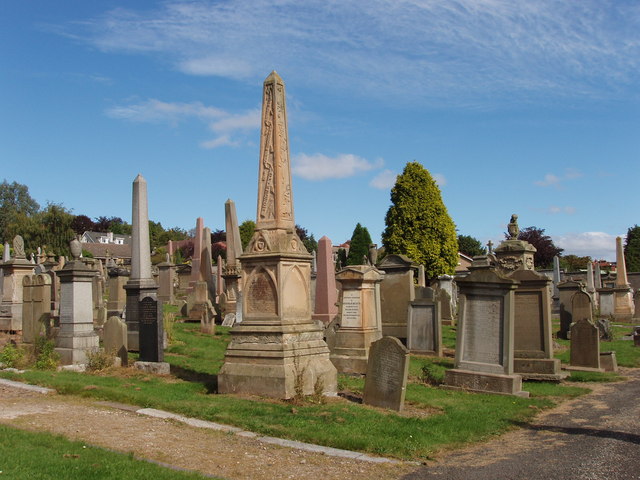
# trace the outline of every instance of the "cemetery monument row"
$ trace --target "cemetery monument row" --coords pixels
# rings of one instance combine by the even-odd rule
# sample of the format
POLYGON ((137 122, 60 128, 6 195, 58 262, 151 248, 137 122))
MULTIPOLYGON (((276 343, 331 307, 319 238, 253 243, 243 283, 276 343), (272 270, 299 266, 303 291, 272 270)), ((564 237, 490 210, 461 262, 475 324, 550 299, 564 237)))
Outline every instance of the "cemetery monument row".
POLYGON ((296 233, 293 207, 284 82, 274 70, 264 81, 261 129, 256 228, 253 236, 240 260, 243 297, 242 306, 243 321, 231 329, 232 338, 225 354, 225 360, 218 376, 218 389, 220 393, 249 393, 281 398, 293 398, 297 385, 306 394, 313 393, 315 387, 327 394, 335 394, 337 386, 337 372, 329 358, 329 349, 324 341, 322 328, 312 320, 310 298, 311 256, 296 233))

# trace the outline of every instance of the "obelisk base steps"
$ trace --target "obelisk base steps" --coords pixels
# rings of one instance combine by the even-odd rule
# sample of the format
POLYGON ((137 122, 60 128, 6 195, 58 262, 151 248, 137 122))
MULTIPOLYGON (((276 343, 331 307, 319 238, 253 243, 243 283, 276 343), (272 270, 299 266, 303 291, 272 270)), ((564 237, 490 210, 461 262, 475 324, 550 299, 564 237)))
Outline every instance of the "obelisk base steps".
POLYGON ((529 392, 522 391, 522 377, 518 375, 495 374, 483 373, 457 369, 452 369, 445 371, 444 388, 449 389, 470 391, 484 393, 489 393, 507 395, 512 395, 522 397, 529 397, 529 392))

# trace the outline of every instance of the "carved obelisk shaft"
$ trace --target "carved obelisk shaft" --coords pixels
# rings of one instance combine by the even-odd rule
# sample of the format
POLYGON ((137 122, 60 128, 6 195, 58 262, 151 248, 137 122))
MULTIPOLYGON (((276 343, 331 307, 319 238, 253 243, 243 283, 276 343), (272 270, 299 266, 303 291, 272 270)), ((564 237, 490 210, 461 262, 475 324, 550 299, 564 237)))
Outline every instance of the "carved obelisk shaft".
POLYGON ((295 223, 294 218, 291 188, 291 177, 284 83, 281 77, 274 71, 264 81, 260 148, 259 183, 256 230, 273 229, 289 230, 294 228, 295 223))

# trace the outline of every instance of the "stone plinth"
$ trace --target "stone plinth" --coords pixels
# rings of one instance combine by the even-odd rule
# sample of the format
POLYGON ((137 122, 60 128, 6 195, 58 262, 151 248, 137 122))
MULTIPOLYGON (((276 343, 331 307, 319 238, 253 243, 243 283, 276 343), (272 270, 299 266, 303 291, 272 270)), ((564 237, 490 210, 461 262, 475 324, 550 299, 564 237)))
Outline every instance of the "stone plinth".
MULTIPOLYGON (((60 356, 62 365, 83 364, 87 363, 87 352, 93 352, 98 351, 99 339, 93 328, 92 281, 95 275, 95 271, 89 270, 79 258, 79 251, 74 260, 66 263, 64 268, 57 273, 61 283, 60 302, 60 327, 56 340, 56 351, 60 356)), ((77 249, 81 250, 79 242, 73 241, 78 243, 77 249)))
POLYGON ((549 284, 553 281, 546 276, 531 270, 517 270, 508 276, 520 282, 515 292, 514 325, 514 373, 520 374, 525 379, 530 379, 558 381, 564 377, 560 369, 560 360, 553 357, 552 329, 551 316, 551 302, 549 284))
POLYGON ((537 249, 527 241, 514 239, 509 239, 504 241, 496 248, 494 252, 498 262, 499 268, 502 273, 507 274, 517 270, 534 270, 534 255, 537 249))
POLYGON ((365 374, 367 370, 367 364, 369 356, 369 348, 372 342, 379 340, 382 336, 379 285, 384 276, 374 266, 348 266, 336 275, 336 279, 341 285, 340 304, 338 324, 333 341, 333 346, 330 357, 338 372, 343 373, 365 374))
POLYGON ((500 273, 487 257, 476 257, 470 269, 471 273, 465 278, 458 280, 459 294, 459 318, 456 348, 455 368, 446 372, 444 383, 446 387, 494 393, 528 396, 528 392, 521 391, 521 376, 514 374, 513 362, 514 344, 514 323, 515 291, 520 283, 500 273))
POLYGON ((408 305, 415 299, 414 282, 413 284, 414 271, 418 266, 409 258, 403 255, 387 255, 380 263, 378 268, 386 274, 380 286, 382 321, 382 333, 386 336, 392 336, 403 340, 407 338, 407 319, 408 305))
POLYGON ((407 347, 411 353, 424 354, 442 356, 442 322, 440 314, 440 305, 435 296, 435 291, 431 288, 425 287, 420 289, 420 298, 417 298, 409 304, 407 339, 407 347))
POLYGON ((401 411, 404 405, 409 362, 409 352, 396 337, 384 337, 371 344, 370 354, 363 393, 363 403, 369 405, 401 411))
POLYGON ((23 332, 22 341, 25 343, 34 343, 36 338, 46 333, 51 314, 51 278, 46 274, 40 274, 36 275, 28 275, 23 278, 23 332))
POLYGON ((311 319, 310 289, 311 257, 295 232, 295 223, 292 196, 284 81, 273 71, 264 83, 258 183, 256 230, 240 261, 242 268, 242 322, 231 329, 232 339, 226 351, 224 363, 218 375, 218 389, 220 393, 240 393, 264 395, 279 398, 292 398, 298 391, 308 395, 319 390, 326 394, 336 394, 338 373, 329 358, 329 349, 323 339, 323 330, 311 319))
POLYGON ((17 332, 22 330, 23 284, 23 278, 27 275, 33 274, 34 266, 23 256, 17 256, 1 264, 3 276, 2 301, 0 304, 0 331, 13 331, 17 332))
POLYGON ((570 279, 557 285, 559 296, 560 324, 560 329, 557 334, 558 338, 564 339, 568 339, 568 335, 571 323, 574 321, 572 314, 572 298, 575 293, 580 291, 584 291, 585 286, 580 282, 570 279))

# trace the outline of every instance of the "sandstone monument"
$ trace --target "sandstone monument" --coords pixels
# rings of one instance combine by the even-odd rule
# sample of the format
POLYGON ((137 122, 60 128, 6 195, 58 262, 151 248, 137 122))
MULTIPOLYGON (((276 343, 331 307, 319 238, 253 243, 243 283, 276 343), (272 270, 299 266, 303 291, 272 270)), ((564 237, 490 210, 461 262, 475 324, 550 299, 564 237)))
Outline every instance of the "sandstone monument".
POLYGON ((232 339, 225 354, 225 360, 218 376, 218 389, 220 393, 249 393, 281 398, 293 398, 297 387, 307 394, 313 393, 315 387, 327 394, 335 394, 337 386, 337 372, 329 358, 329 349, 323 339, 322 329, 311 318, 310 292, 311 256, 296 233, 292 196, 284 82, 274 70, 264 81, 261 129, 256 230, 241 259, 243 302, 242 322, 231 329, 232 339))

